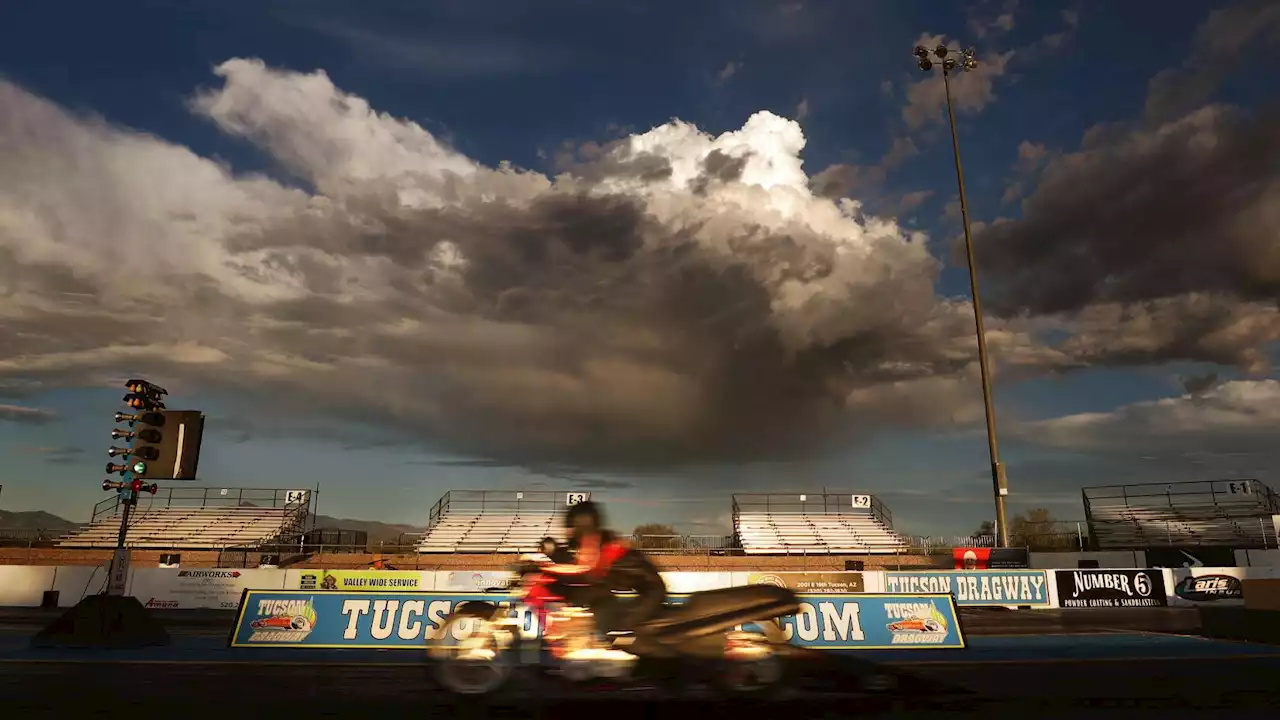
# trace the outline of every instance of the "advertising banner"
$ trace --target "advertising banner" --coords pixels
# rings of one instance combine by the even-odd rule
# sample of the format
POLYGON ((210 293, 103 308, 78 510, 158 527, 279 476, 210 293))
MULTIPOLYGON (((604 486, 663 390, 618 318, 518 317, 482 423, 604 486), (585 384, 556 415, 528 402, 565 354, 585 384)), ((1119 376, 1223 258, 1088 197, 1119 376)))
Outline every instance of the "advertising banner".
MULTIPOLYGON (((244 594, 230 643, 231 647, 288 647, 322 649, 421 649, 436 639, 447 617, 459 603, 478 600, 507 602, 511 599, 491 594, 426 592, 412 593, 277 591, 248 590, 244 594)), ((782 628, 791 642, 806 647, 837 650, 915 648, 961 648, 966 647, 952 597, 948 595, 826 595, 803 595, 799 614, 782 619, 782 628)), ((526 608, 517 608, 523 621, 523 636, 534 639, 539 633, 535 615, 526 608)), ((671 596, 672 604, 680 604, 687 596, 671 596)))
POLYGON ((199 569, 136 568, 133 572, 128 594, 137 598, 145 607, 155 609, 238 609, 243 591, 247 589, 282 589, 285 574, 281 571, 269 569, 199 569))
POLYGON ((1244 598, 1242 580, 1249 576, 1262 577, 1270 574, 1263 572, 1255 572, 1250 568, 1222 567, 1194 567, 1170 569, 1172 594, 1169 598, 1170 604, 1181 606, 1220 605, 1244 605, 1244 598))
POLYGON ((501 571, 435 571, 435 590, 440 591, 463 592, 483 592, 491 588, 508 588, 516 580, 513 572, 501 571))
POLYGON ((1046 570, 955 570, 949 571, 885 571, 885 590, 890 593, 942 593, 954 595, 959 606, 1016 606, 1051 607, 1046 570))
POLYGON ((1025 548, 996 548, 962 547, 953 549, 954 568, 963 570, 1010 569, 1024 569, 1029 567, 1029 551, 1025 548))
POLYGON ((798 593, 861 593, 866 590, 863 573, 859 572, 777 572, 775 573, 749 573, 747 580, 748 585, 764 584, 791 589, 798 593))
POLYGON ((1140 569, 1090 569, 1086 570, 1055 570, 1059 607, 1066 608, 1160 607, 1168 605, 1164 585, 1164 579, 1162 570, 1140 569))
POLYGON ((352 570, 327 569, 321 570, 300 571, 298 590, 308 590, 346 592, 385 592, 430 590, 433 573, 421 571, 405 570, 386 570, 372 569, 352 570))

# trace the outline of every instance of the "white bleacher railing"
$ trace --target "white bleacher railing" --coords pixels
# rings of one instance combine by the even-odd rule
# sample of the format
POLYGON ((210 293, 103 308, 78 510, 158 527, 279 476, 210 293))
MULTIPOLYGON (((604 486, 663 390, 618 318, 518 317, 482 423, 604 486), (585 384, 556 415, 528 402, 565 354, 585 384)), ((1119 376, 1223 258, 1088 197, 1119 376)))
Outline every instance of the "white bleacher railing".
POLYGON ((535 551, 544 537, 554 537, 563 542, 562 520, 569 491, 450 491, 432 508, 428 528, 417 545, 418 553, 518 553, 535 551))
POLYGON ((855 508, 850 493, 826 493, 819 495, 795 494, 735 495, 733 507, 734 530, 744 554, 826 553, 831 554, 882 554, 900 553, 908 548, 907 541, 892 529, 891 513, 878 500, 871 498, 870 505, 855 508))
MULTIPOLYGON (((288 532, 301 530, 310 513, 312 491, 259 489, 164 488, 154 498, 140 502, 131 515, 126 537, 126 546, 137 549, 214 549, 265 542, 288 532)), ((71 532, 58 540, 55 546, 70 548, 93 548, 116 547, 119 529, 121 507, 116 497, 95 505, 92 521, 86 526, 71 532)))

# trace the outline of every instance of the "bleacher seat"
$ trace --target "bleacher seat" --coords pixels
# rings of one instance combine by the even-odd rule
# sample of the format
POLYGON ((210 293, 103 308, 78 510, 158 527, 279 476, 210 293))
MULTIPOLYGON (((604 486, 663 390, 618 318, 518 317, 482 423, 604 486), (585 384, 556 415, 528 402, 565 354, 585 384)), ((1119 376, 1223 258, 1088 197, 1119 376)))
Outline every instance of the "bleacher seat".
POLYGON ((1274 546, 1270 516, 1277 511, 1276 495, 1259 481, 1222 481, 1092 487, 1083 489, 1091 535, 1099 549, 1130 549, 1163 545, 1215 545, 1241 548, 1274 546))
POLYGON ((562 512, 551 509, 522 509, 515 510, 447 509, 422 537, 417 547, 418 553, 466 553, 475 554, 536 552, 543 537, 551 536, 563 541, 562 512))
MULTIPOLYGON (((275 538, 290 528, 299 516, 297 507, 171 507, 135 509, 129 520, 127 546, 139 549, 215 549, 241 545, 252 545, 275 538)), ((85 527, 66 535, 57 542, 59 547, 78 548, 116 547, 121 519, 118 514, 102 517, 85 527)))
POLYGON ((735 517, 735 529, 744 554, 884 554, 901 552, 908 546, 905 540, 871 513, 784 512, 764 510, 738 511, 735 517))

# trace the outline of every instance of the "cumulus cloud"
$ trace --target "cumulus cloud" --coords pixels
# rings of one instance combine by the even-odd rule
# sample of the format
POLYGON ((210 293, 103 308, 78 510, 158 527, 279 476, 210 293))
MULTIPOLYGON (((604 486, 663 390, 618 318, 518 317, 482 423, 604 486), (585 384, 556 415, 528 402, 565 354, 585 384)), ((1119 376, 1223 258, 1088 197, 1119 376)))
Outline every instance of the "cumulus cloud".
POLYGON ((1188 447, 1190 443, 1201 449, 1255 446, 1260 442, 1272 450, 1275 432, 1280 429, 1280 380, 1234 381, 1178 397, 1134 403, 1106 413, 1085 413, 1025 424, 1015 431, 1038 444, 1083 449, 1138 451, 1188 447))
MULTIPOLYGON (((386 116, 336 88, 325 74, 281 71, 238 58, 216 68, 222 85, 195 95, 190 106, 226 133, 251 141, 308 189, 245 175, 162 140, 75 116, 11 84, 0 85, 0 265, 7 290, 0 307, 9 337, 0 359, 5 384, 65 384, 127 372, 154 372, 168 384, 272 393, 274 406, 321 411, 397 428, 455 451, 530 462, 540 459, 586 463, 665 463, 807 451, 833 437, 855 437, 902 394, 967 377, 974 361, 967 304, 942 302, 933 294, 938 265, 919 236, 861 212, 856 202, 815 196, 799 156, 806 142, 798 124, 762 111, 739 130, 713 136, 679 120, 598 148, 555 177, 470 161, 414 123, 386 116), (156 281, 139 285, 117 270, 123 258, 153 271, 156 281)), ((950 411, 922 407, 918 414, 895 412, 905 423, 950 417, 950 411)))
MULTIPOLYGON (((35 388, 115 382, 121 374, 150 374, 169 387, 264 398, 272 422, 301 417, 352 420, 447 451, 531 467, 549 463, 591 469, 795 456, 864 437, 885 424, 960 423, 980 419, 970 304, 935 294, 939 265, 922 236, 867 212, 856 199, 823 197, 803 168, 804 136, 797 122, 760 111, 737 130, 714 136, 680 120, 578 151, 551 177, 509 166, 484 167, 415 124, 380 113, 318 72, 296 73, 237 58, 216 68, 221 85, 195 95, 190 107, 224 132, 255 144, 299 185, 242 174, 175 144, 72 114, 11 84, 0 84, 0 317, 8 333, 0 350, 0 392, 15 396, 35 388), (152 271, 152 282, 132 282, 121 261, 152 271)), ((1205 335, 1175 324, 1189 315, 1098 305, 1078 318, 1015 315, 989 319, 990 344, 1000 380, 1157 354, 1134 339, 1133 327, 1164 327, 1166 342, 1226 358, 1267 334, 1253 314, 1205 335)), ((1219 321, 1224 310, 1206 300, 1198 310, 1219 321)))

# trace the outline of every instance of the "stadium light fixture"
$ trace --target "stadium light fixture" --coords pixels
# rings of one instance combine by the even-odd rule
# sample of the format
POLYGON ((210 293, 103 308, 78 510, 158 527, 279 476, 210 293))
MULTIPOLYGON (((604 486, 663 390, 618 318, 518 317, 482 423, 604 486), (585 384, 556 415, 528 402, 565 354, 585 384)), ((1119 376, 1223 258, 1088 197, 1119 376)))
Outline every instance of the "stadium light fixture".
MULTIPOLYGON (((1008 547, 1009 537, 1005 499, 1008 494, 1007 475, 1000 458, 988 353, 982 315, 981 303, 960 151, 949 76, 956 71, 968 72, 977 68, 976 49, 969 47, 955 54, 944 45, 940 45, 931 52, 941 63, 957 179, 963 230, 974 314, 987 434, 995 503, 996 543, 998 547, 1008 547)), ((932 70, 934 63, 929 59, 930 51, 922 46, 916 46, 913 52, 919 68, 926 72, 932 70)))

